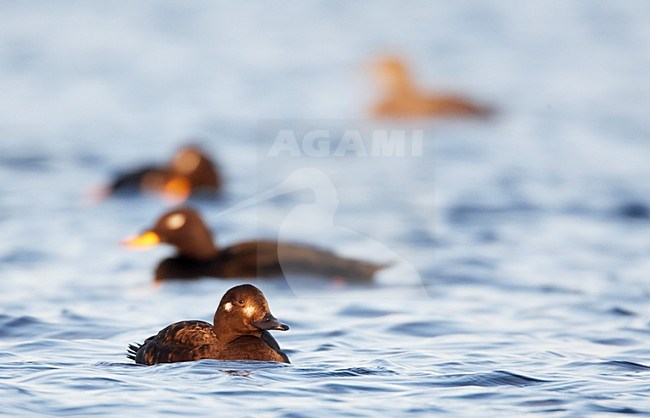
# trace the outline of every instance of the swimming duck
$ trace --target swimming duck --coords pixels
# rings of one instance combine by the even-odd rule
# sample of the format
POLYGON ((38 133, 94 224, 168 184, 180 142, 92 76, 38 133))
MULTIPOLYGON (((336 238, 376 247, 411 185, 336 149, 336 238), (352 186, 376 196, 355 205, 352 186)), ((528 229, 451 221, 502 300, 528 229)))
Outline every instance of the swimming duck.
POLYGON ((192 194, 213 195, 217 193, 221 187, 221 181, 215 165, 205 154, 202 150, 194 146, 186 146, 177 151, 170 163, 165 166, 147 166, 127 172, 117 177, 102 194, 107 195, 113 194, 149 192, 161 194, 169 200, 176 203, 183 201, 192 194))
POLYGON ((278 321, 271 313, 266 299, 259 289, 249 284, 244 284, 232 288, 224 294, 214 315, 213 324, 196 320, 183 321, 172 324, 163 329, 154 336, 147 338, 143 344, 129 344, 127 357, 139 364, 150 365, 161 363, 183 362, 204 359, 229 360, 246 360, 290 363, 289 359, 268 331, 273 330, 289 330, 288 326, 278 321))
POLYGON ((465 98, 450 94, 433 94, 420 91, 413 81, 406 65, 402 60, 394 57, 388 57, 378 61, 375 65, 375 72, 378 80, 387 95, 373 107, 372 113, 377 117, 452 117, 456 116, 471 117, 484 117, 492 113, 491 109, 485 106, 474 103, 465 98))
POLYGON ((151 247, 163 242, 172 245, 177 249, 177 254, 160 262, 155 271, 155 280, 172 279, 189 279, 203 277, 227 278, 280 276, 290 272, 329 278, 341 278, 351 281, 363 282, 370 281, 375 272, 387 266, 340 257, 329 251, 299 244, 279 243, 275 241, 247 241, 220 249, 215 244, 207 227, 198 212, 191 208, 187 207, 170 211, 160 217, 154 227, 138 236, 125 241, 123 245, 133 248, 151 247))

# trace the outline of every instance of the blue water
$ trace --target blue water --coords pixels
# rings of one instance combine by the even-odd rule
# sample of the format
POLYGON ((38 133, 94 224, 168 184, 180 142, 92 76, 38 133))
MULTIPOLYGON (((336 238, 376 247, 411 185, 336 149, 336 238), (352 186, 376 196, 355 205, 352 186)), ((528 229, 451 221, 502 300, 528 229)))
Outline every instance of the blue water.
POLYGON ((250 2, 239 5, 216 2, 1 2, 0 11, 0 414, 15 416, 145 415, 346 416, 593 416, 629 413, 650 415, 650 181, 650 83, 646 83, 650 60, 650 2, 558 1, 538 2, 250 2), (168 247, 135 254, 119 247, 120 240, 151 224, 167 207, 153 196, 89 204, 88 193, 122 167, 167 159, 180 144, 193 137, 218 159, 226 179, 226 194, 217 202, 196 202, 221 244, 257 237, 309 242, 361 258, 395 263, 370 286, 348 286, 293 277, 286 282, 250 280, 264 291, 274 314, 292 328, 275 336, 292 360, 291 365, 205 361, 149 367, 135 366, 125 358, 127 346, 180 319, 210 320, 222 293, 240 281, 203 280, 154 286, 151 280, 155 263, 172 251, 168 247), (399 52, 411 62, 421 85, 458 91, 499 107, 498 115, 489 121, 441 121, 408 126, 425 131, 422 154, 393 157, 268 155, 278 128, 301 130, 302 124, 322 129, 386 129, 365 119, 374 94, 366 63, 386 49, 399 52), (284 194, 225 213, 228 209, 279 184, 284 194))

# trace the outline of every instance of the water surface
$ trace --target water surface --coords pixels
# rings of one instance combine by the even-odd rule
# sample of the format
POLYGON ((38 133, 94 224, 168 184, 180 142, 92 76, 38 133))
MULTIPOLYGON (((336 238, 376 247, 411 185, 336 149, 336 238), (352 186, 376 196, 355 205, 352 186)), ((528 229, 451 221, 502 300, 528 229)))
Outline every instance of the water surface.
POLYGON ((3 3, 0 7, 0 237, 0 413, 6 415, 99 415, 400 416, 404 415, 475 416, 591 416, 625 413, 650 414, 650 281, 650 186, 649 97, 650 35, 647 2, 553 1, 533 6, 516 1, 381 3, 249 3, 235 6, 217 2, 69 3, 3 3), (275 336, 292 360, 292 365, 205 361, 147 367, 133 365, 125 357, 127 346, 182 318, 210 320, 222 293, 239 282, 209 280, 153 286, 152 269, 170 248, 135 254, 118 247, 121 239, 151 224, 166 206, 154 197, 109 200, 98 205, 87 205, 85 194, 123 166, 165 159, 188 137, 195 137, 220 160, 228 190, 219 202, 196 202, 221 244, 259 236, 314 243, 365 259, 398 261, 370 286, 353 287, 295 277, 282 281, 250 281, 264 290, 274 314, 292 328, 275 336), (298 119, 322 120, 323 126, 365 126, 366 109, 373 96, 363 62, 387 48, 404 51, 423 85, 457 90, 500 107, 499 115, 490 121, 427 123, 423 155, 400 158, 271 158, 266 154, 276 121, 292 128, 298 119), (222 210, 281 183, 298 169, 318 169, 327 179, 305 178, 292 192, 222 216, 222 210))

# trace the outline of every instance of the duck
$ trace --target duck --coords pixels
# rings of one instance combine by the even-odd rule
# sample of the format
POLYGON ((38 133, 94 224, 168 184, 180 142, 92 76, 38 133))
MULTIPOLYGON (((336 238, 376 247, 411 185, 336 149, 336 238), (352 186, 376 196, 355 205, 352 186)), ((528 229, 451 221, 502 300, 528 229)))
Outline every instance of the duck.
POLYGON ((290 326, 282 323, 272 315, 267 301, 261 290, 250 284, 242 284, 229 289, 222 298, 214 315, 213 323, 197 320, 187 320, 174 323, 164 328, 155 335, 148 338, 141 344, 130 344, 127 349, 127 358, 134 360, 136 364, 149 365, 169 363, 195 361, 203 359, 211 359, 227 361, 254 361, 290 363, 289 359, 269 331, 273 330, 288 331, 290 326))
POLYGON ((485 117, 491 115, 494 111, 489 107, 476 103, 464 97, 448 93, 430 93, 422 91, 413 81, 409 69, 403 60, 397 57, 389 56, 378 60, 374 65, 374 72, 379 83, 385 94, 372 108, 372 114, 378 118, 439 117, 485 117))
POLYGON ((222 187, 222 181, 215 163, 198 146, 184 146, 177 151, 170 162, 164 166, 150 165, 144 166, 121 174, 102 190, 102 197, 113 195, 141 193, 152 193, 161 195, 172 203, 180 203, 186 200, 190 195, 211 196, 218 194, 222 187))
POLYGON ((209 230, 198 211, 190 207, 182 207, 168 212, 161 215, 152 228, 123 242, 124 247, 135 249, 152 247, 162 243, 171 244, 176 250, 176 254, 161 261, 155 270, 154 279, 158 281, 170 279, 195 279, 203 277, 210 277, 226 279, 241 278, 283 277, 287 272, 327 278, 349 282, 370 282, 375 273, 388 265, 368 262, 339 256, 330 251, 303 244, 285 243, 269 240, 258 240, 246 241, 222 248, 216 245, 209 230))

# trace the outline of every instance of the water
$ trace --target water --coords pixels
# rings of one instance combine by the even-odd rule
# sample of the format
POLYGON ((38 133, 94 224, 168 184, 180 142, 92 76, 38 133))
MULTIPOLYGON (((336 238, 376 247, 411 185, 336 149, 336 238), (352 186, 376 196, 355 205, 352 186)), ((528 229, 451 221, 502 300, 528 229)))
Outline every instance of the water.
POLYGON ((647 2, 550 1, 540 4, 496 2, 335 3, 252 3, 233 5, 215 2, 67 3, 4 3, 0 4, 0 269, 0 413, 6 415, 114 415, 399 416, 403 415, 476 416, 593 416, 620 413, 650 414, 649 284, 650 216, 649 84, 645 82, 650 62, 647 2), (152 286, 152 269, 169 248, 134 254, 118 246, 119 240, 151 224, 166 207, 154 197, 109 200, 93 207, 84 200, 87 192, 122 166, 166 159, 185 138, 201 137, 203 146, 218 157, 227 181, 226 195, 219 202, 196 202, 222 244, 261 236, 315 243, 366 259, 398 261, 369 287, 346 287, 294 277, 289 281, 251 281, 264 290, 274 314, 292 327, 276 337, 293 362, 289 365, 205 361, 147 367, 132 365, 125 357, 127 344, 147 337, 169 323, 184 319, 210 319, 222 294, 237 282, 209 280, 152 286), (438 122, 426 124, 423 155, 402 158, 342 157, 268 157, 274 126, 296 127, 303 118, 325 127, 367 126, 365 110, 373 95, 363 69, 365 61, 388 47, 407 55, 422 85, 448 87, 498 105, 501 114, 488 122, 438 122), (221 216, 223 210, 277 185, 304 167, 322 173, 288 185, 298 190, 221 216))

